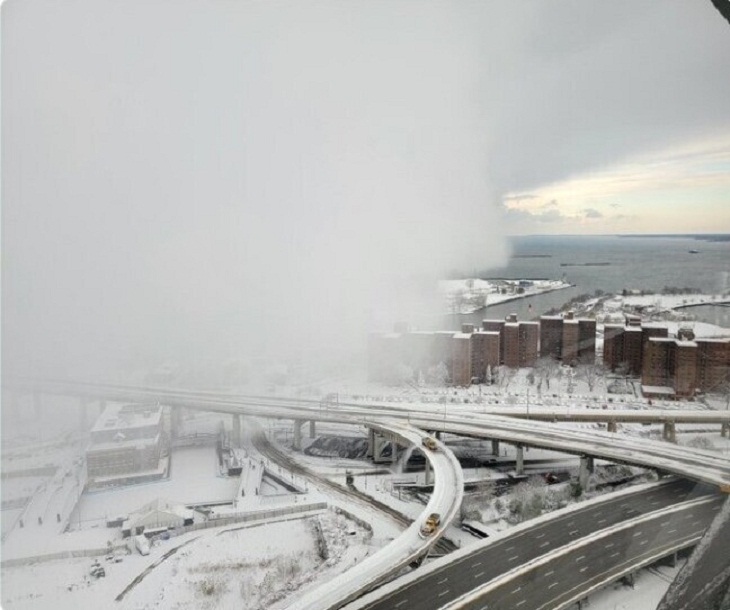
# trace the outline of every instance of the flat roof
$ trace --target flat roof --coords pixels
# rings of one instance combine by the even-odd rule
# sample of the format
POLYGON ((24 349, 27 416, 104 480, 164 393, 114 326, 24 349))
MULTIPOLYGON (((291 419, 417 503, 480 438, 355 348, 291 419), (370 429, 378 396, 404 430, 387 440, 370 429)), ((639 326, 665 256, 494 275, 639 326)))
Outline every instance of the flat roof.
POLYGON ((102 414, 99 416, 91 432, 98 432, 155 426, 160 424, 162 416, 162 407, 158 404, 129 404, 125 405, 113 404, 106 407, 102 414))

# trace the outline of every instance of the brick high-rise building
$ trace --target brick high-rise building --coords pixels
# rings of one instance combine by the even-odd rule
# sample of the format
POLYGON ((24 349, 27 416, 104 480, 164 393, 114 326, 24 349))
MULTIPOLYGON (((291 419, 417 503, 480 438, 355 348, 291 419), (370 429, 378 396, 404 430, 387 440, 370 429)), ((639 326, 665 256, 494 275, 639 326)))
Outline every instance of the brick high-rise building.
POLYGON ((563 343, 563 320, 562 316, 540 316, 540 339, 539 348, 541 357, 551 357, 556 360, 562 359, 563 343))
POLYGON ((730 383, 730 339, 696 339, 697 347, 697 387, 703 391, 710 392, 717 391, 725 384, 730 383))
POLYGON ((519 367, 531 367, 535 365, 538 355, 539 323, 535 322, 520 322, 518 327, 519 331, 519 367))
POLYGON ((451 378, 452 384, 460 386, 467 386, 471 384, 472 376, 472 345, 470 333, 454 333, 451 342, 452 363, 451 372, 451 378))
POLYGON ((488 367, 494 368, 499 365, 500 358, 499 354, 500 342, 500 333, 493 331, 478 331, 471 334, 472 348, 472 377, 476 379, 481 383, 487 381, 487 373, 488 367))
POLYGON ((519 323, 515 321, 506 321, 502 331, 502 342, 504 346, 503 351, 503 364, 508 367, 516 368, 519 367, 520 358, 519 335, 519 323))
POLYGON ((645 395, 658 395, 680 397, 685 398, 694 396, 697 377, 697 345, 694 341, 678 338, 650 337, 645 346, 642 376, 642 390, 645 395))
POLYGON ((368 338, 368 376, 371 381, 390 383, 395 381, 399 366, 404 363, 406 346, 403 335, 399 333, 385 333, 377 334, 373 333, 368 338))
POLYGON ((596 321, 593 319, 578 319, 578 350, 577 359, 580 364, 594 364, 596 353, 596 321))
POLYGON ((482 330, 489 332, 497 332, 500 336, 499 356, 497 365, 502 364, 504 360, 505 343, 504 330, 505 320, 482 320, 482 330))
POLYGON ((540 356, 553 358, 562 361, 567 364, 573 364, 582 363, 591 364, 595 362, 595 344, 596 324, 594 319, 576 319, 573 312, 569 311, 565 316, 541 316, 540 321, 540 356))
POLYGON ((572 365, 577 363, 579 348, 579 324, 577 319, 565 319, 563 324, 562 351, 562 359, 565 364, 572 365))
POLYGON ((623 345, 624 326, 619 324, 604 324, 604 330, 603 353, 603 365, 610 370, 614 371, 624 362, 623 345))
POLYGON ((604 325, 603 364, 612 371, 625 366, 629 375, 643 375, 643 363, 647 341, 651 338, 667 338, 668 330, 666 326, 654 324, 641 325, 635 316, 627 317, 627 325, 609 324, 604 325))
POLYGON ((625 328, 623 339, 623 360, 622 365, 625 364, 628 368, 628 374, 635 376, 641 375, 642 371, 643 338, 641 327, 632 325, 625 328))

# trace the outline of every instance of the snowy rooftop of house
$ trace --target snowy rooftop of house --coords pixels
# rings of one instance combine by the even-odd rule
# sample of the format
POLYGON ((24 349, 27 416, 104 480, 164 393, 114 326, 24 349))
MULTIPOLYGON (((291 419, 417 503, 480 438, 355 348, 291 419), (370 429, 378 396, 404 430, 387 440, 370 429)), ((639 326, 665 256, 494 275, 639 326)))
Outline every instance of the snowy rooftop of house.
POLYGON ((686 347, 696 347, 697 345, 696 341, 690 340, 685 340, 675 339, 676 344, 677 346, 686 347))
POLYGON ((625 328, 625 332, 629 332, 640 333, 642 332, 642 328, 639 326, 626 326, 625 328))
POLYGON ((138 427, 156 426, 161 422, 162 414, 162 407, 158 404, 136 404, 118 405, 117 404, 107 406, 103 413, 98 418, 91 433, 118 429, 123 430, 138 427))
POLYGON ((470 339, 471 337, 471 333, 465 333, 457 332, 459 333, 454 333, 453 338, 462 340, 465 339, 470 339))
POLYGON ((564 318, 560 315, 544 315, 539 318, 542 320, 561 320, 564 318))

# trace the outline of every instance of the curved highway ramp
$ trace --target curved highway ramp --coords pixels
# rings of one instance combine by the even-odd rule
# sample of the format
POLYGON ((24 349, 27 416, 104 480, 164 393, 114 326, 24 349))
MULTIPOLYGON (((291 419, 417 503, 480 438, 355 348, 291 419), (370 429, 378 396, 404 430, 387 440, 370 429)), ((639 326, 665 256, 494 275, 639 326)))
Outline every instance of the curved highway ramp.
MULTIPOLYGON (((426 555, 458 513, 463 496, 463 476, 458 460, 446 446, 436 440, 437 450, 423 449, 434 470, 434 490, 428 503, 420 518, 388 545, 355 567, 341 574, 329 582, 307 592, 288 608, 288 610, 328 610, 338 608, 389 579, 400 570, 426 555), (438 512, 441 517, 441 525, 432 536, 424 538, 419 535, 420 528, 427 515, 438 512)), ((426 433, 396 421, 390 422, 381 419, 376 427, 384 431, 397 436, 403 441, 421 446, 426 433)))

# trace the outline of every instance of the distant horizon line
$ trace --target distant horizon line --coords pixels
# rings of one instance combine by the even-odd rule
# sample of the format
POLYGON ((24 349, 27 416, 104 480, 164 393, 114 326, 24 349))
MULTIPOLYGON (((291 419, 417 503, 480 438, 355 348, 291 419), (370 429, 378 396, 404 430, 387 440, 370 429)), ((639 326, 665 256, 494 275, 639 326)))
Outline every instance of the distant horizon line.
POLYGON ((593 233, 589 234, 581 233, 542 233, 520 234, 511 234, 507 236, 511 238, 514 237, 673 237, 677 238, 682 237, 705 237, 726 236, 730 237, 730 232, 713 232, 711 233, 593 233))

